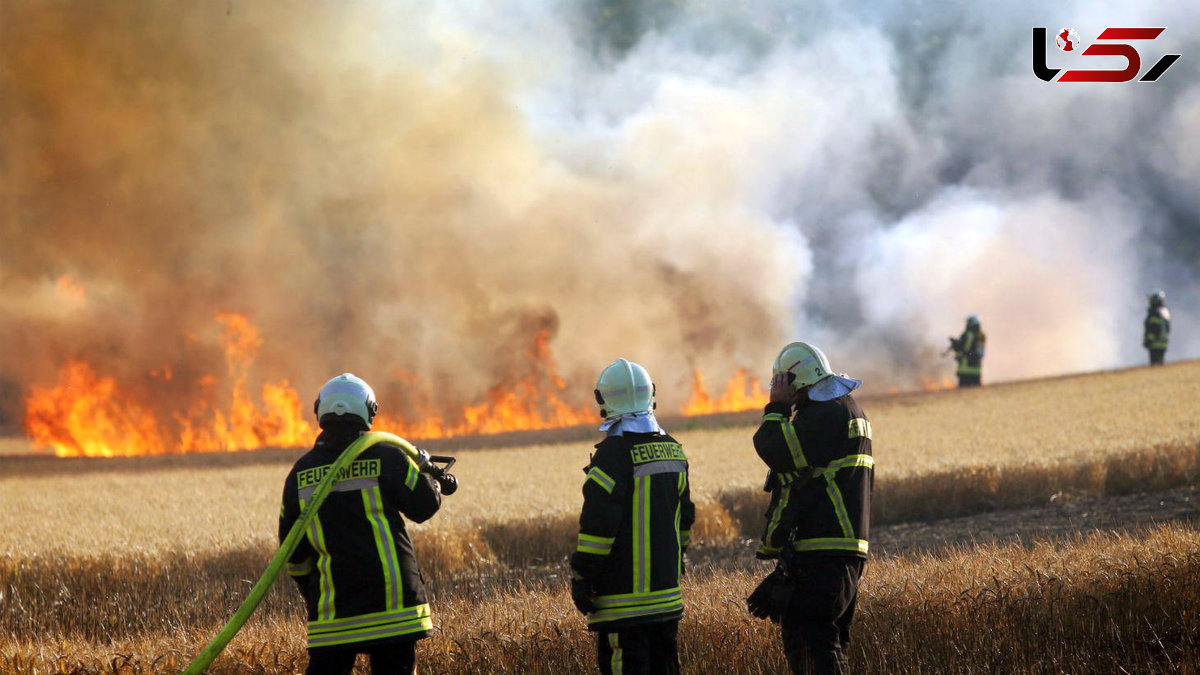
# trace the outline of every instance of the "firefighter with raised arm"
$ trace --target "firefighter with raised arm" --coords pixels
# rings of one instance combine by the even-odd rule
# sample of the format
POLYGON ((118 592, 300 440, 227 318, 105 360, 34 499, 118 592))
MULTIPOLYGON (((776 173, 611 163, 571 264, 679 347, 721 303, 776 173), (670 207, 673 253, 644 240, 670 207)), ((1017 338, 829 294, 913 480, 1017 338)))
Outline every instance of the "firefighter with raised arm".
POLYGON ((681 578, 695 512, 690 497, 688 461, 680 444, 660 428, 654 414, 655 388, 647 371, 639 365, 620 358, 602 371, 594 391, 604 421, 600 428, 606 435, 587 465, 577 549, 571 557, 571 595, 576 608, 587 617, 588 628, 596 633, 598 665, 604 675, 668 674, 680 672, 676 642, 677 624, 683 613, 681 578))
POLYGON ((954 353, 957 363, 958 387, 981 386, 982 360, 984 356, 986 336, 981 327, 979 317, 973 314, 967 318, 964 330, 959 338, 950 338, 950 350, 954 353))
POLYGON ((1169 341, 1170 327, 1170 313, 1165 304, 1165 292, 1159 289, 1154 289, 1148 296, 1149 303, 1144 325, 1143 345, 1149 352, 1150 365, 1162 365, 1169 341))
POLYGON ((756 453, 769 469, 765 489, 771 493, 768 520, 755 557, 777 561, 776 568, 747 600, 752 615, 780 622, 784 650, 793 673, 848 673, 847 650, 860 579, 868 552, 868 532, 874 463, 871 447, 871 424, 851 394, 862 382, 833 372, 824 354, 817 347, 797 341, 785 346, 774 363, 769 403, 753 440, 756 453))
MULTIPOLYGON (((288 572, 299 586, 308 610, 307 643, 309 658, 306 675, 350 675, 358 653, 369 654, 374 674, 415 673, 415 642, 432 632, 430 608, 411 542, 402 515, 418 523, 431 518, 441 506, 441 483, 428 470, 428 455, 422 451, 416 460, 397 445, 381 441, 369 447, 337 476, 331 492, 320 508, 288 564, 288 572)), ((313 448, 296 462, 286 478, 279 524, 280 540, 288 534, 308 498, 342 452, 370 428, 377 409, 374 392, 365 381, 347 372, 326 382, 313 406, 321 428, 313 448)))

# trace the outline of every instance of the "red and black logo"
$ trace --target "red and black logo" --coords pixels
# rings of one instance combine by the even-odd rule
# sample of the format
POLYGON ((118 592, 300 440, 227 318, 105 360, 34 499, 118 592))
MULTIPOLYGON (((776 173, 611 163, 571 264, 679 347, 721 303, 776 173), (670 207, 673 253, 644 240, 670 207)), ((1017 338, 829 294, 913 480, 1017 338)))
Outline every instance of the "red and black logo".
MULTIPOLYGON (((1048 67, 1046 63, 1047 41, 1046 27, 1033 27, 1033 70, 1036 76, 1046 82, 1127 82, 1136 79, 1141 70, 1141 57, 1137 49, 1123 41, 1154 40, 1167 29, 1161 27, 1153 28, 1110 27, 1101 32, 1094 43, 1081 52, 1080 56, 1119 56, 1126 60, 1126 68, 1118 70, 1068 70, 1059 75, 1061 69, 1048 67)), ((1143 82, 1155 82, 1180 58, 1181 54, 1168 54, 1161 57, 1138 81, 1143 82)), ((1066 28, 1056 34, 1056 46, 1064 52, 1077 52, 1081 44, 1074 29, 1066 28)))

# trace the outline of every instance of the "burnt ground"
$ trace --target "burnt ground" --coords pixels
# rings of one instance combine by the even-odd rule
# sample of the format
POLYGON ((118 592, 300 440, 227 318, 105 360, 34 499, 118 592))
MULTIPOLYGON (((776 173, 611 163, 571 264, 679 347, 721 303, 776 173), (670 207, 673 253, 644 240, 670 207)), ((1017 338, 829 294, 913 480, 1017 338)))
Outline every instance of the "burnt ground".
POLYGON ((1062 539, 1096 531, 1137 531, 1159 524, 1185 522, 1200 526, 1200 490, 1195 485, 1161 492, 1099 497, 1065 493, 1056 494, 1048 504, 940 520, 894 524, 871 529, 871 546, 873 555, 888 556, 933 552, 953 547, 968 547, 980 544, 1032 544, 1035 540, 1062 539))

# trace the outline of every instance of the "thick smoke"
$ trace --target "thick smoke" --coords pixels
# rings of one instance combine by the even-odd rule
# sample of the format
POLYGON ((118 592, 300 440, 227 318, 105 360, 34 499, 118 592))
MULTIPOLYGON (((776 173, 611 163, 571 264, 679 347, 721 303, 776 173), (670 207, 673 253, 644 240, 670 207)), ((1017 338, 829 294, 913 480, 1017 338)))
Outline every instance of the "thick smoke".
POLYGON ((200 374, 222 370, 217 312, 244 312, 262 331, 261 378, 287 378, 307 396, 328 375, 350 369, 380 384, 402 406, 410 375, 435 384, 436 398, 450 406, 475 401, 486 388, 529 372, 529 343, 547 330, 562 373, 584 401, 597 370, 618 354, 641 361, 657 376, 664 408, 678 409, 695 367, 719 380, 740 365, 763 371, 783 341, 801 337, 826 347, 836 367, 869 377, 873 386, 905 386, 950 370, 936 354, 968 313, 979 313, 990 336, 986 378, 995 380, 1139 363, 1144 291, 1164 286, 1176 318, 1171 358, 1195 357, 1200 166, 1197 18, 1188 2, 993 8, 896 3, 867 12, 781 2, 734 9, 687 3, 456 5, 54 3, 18 1, 0 4, 0 316, 10 328, 0 339, 0 377, 24 387, 50 381, 64 359, 84 357, 131 388, 164 387, 148 373, 170 368, 172 393, 185 397, 200 374), (1058 85, 1037 81, 1030 68, 1030 26, 1074 26, 1085 40, 1107 25, 1164 25, 1169 30, 1142 54, 1184 54, 1158 84, 1058 85))

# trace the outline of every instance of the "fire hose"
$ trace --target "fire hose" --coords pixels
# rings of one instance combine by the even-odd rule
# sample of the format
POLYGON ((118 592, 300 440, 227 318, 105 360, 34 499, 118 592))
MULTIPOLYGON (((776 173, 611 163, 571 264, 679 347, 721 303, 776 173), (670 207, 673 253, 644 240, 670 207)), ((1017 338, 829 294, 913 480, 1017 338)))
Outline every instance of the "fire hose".
MULTIPOLYGON (((303 537, 307 527, 330 492, 339 472, 351 463, 366 449, 378 443, 386 442, 398 445, 411 461, 416 462, 421 452, 407 440, 387 432, 368 432, 357 439, 343 451, 317 486, 264 572, 233 616, 210 642, 183 671, 183 675, 200 675, 223 650, 243 626, 258 606, 303 537)), ((439 467, 439 482, 446 481, 443 491, 447 494, 451 494, 458 485, 452 476, 439 467)), ((453 462, 452 458, 432 457, 436 460, 453 462)))

